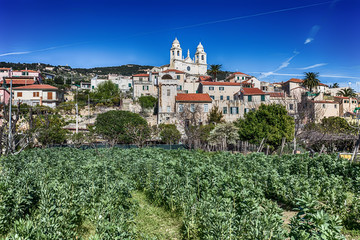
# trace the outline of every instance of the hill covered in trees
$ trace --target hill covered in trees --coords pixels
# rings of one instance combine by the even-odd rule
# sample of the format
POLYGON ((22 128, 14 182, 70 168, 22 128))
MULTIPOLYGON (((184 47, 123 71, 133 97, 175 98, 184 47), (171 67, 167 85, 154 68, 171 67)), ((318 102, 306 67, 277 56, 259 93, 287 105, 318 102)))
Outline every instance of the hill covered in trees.
POLYGON ((86 68, 74 68, 73 70, 79 73, 84 74, 89 74, 94 73, 100 75, 114 74, 118 74, 122 75, 129 76, 133 74, 144 72, 148 69, 150 69, 154 67, 152 66, 144 65, 129 64, 125 65, 108 67, 104 67, 86 68))

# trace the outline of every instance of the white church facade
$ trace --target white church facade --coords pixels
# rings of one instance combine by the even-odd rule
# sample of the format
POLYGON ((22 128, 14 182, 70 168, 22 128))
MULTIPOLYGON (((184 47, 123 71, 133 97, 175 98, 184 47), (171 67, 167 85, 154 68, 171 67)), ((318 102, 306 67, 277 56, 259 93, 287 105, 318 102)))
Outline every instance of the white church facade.
POLYGON ((201 43, 199 43, 196 50, 195 57, 193 58, 190 57, 190 52, 188 49, 187 53, 187 57, 185 58, 183 57, 182 52, 179 41, 178 41, 176 37, 172 44, 172 48, 170 50, 170 63, 169 68, 171 69, 175 69, 193 75, 206 75, 207 71, 207 55, 201 43))

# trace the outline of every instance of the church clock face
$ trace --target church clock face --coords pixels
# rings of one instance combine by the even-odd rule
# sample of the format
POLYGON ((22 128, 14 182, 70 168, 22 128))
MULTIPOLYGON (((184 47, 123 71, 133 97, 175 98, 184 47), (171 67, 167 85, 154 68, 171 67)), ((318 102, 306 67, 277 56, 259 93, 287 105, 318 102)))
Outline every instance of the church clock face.
POLYGON ((187 71, 191 71, 189 70, 191 69, 189 65, 187 68, 187 71))

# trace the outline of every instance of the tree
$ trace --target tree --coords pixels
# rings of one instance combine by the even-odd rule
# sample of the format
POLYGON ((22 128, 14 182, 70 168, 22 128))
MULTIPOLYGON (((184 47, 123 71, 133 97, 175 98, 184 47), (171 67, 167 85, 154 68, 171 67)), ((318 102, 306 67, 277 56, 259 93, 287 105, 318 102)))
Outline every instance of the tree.
MULTIPOLYGON (((121 111, 113 110, 98 115, 95 122, 95 131, 106 139, 113 145, 117 143, 123 143, 128 144, 133 143, 134 137, 129 134, 131 134, 129 130, 131 128, 135 128, 137 127, 143 130, 145 134, 149 134, 150 131, 148 126, 147 121, 138 114, 127 111, 121 111)), ((141 134, 139 132, 132 134, 141 134)))
POLYGON ((335 83, 330 87, 335 88, 339 88, 339 84, 337 83, 335 83))
POLYGON ((120 91, 117 85, 111 81, 110 80, 99 84, 95 91, 90 95, 92 95, 91 98, 97 100, 95 101, 102 102, 115 104, 119 103, 120 97, 120 91))
POLYGON ((285 137, 287 141, 291 141, 294 136, 294 119, 288 115, 285 107, 281 105, 277 104, 266 105, 262 104, 259 108, 260 109, 247 113, 243 119, 241 118, 236 121, 235 124, 239 129, 239 136, 241 140, 248 141, 254 143, 261 143, 262 139, 266 139, 266 143, 270 145, 273 150, 280 146, 283 138, 285 137))
POLYGON ((60 115, 56 114, 50 114, 50 115, 46 113, 46 114, 42 116, 38 116, 38 117, 35 121, 34 126, 34 130, 33 130, 37 136, 38 141, 44 146, 47 146, 51 144, 61 144, 65 142, 67 137, 68 132, 67 130, 62 128, 66 125, 65 121, 60 115))
POLYGON ((174 124, 160 124, 159 128, 161 129, 160 136, 161 140, 167 144, 174 144, 178 143, 181 138, 181 134, 174 124))
POLYGON ((318 80, 319 73, 311 72, 307 72, 303 73, 305 74, 303 85, 308 88, 309 88, 310 92, 312 92, 312 89, 318 86, 320 82, 319 78, 318 80))
POLYGON ((219 107, 215 105, 211 110, 208 115, 208 123, 211 124, 216 124, 224 122, 223 118, 223 114, 222 113, 220 109, 219 111, 219 107))
POLYGON ((220 64, 213 64, 215 65, 210 65, 210 69, 209 69, 208 73, 214 76, 215 81, 217 81, 217 75, 221 70, 222 65, 220 64))
POLYGON ((347 88, 343 89, 337 92, 338 97, 339 96, 348 97, 356 97, 356 95, 355 91, 351 88, 347 88))
POLYGON ((229 145, 231 144, 235 144, 239 137, 238 132, 239 129, 232 123, 221 123, 223 124, 216 125, 214 129, 210 132, 209 141, 211 145, 219 146, 220 145, 221 146, 221 150, 226 150, 229 145))
POLYGON ((146 109, 152 109, 156 106, 157 100, 158 99, 152 96, 142 96, 140 97, 139 97, 138 101, 141 107, 142 111, 144 111, 146 109))

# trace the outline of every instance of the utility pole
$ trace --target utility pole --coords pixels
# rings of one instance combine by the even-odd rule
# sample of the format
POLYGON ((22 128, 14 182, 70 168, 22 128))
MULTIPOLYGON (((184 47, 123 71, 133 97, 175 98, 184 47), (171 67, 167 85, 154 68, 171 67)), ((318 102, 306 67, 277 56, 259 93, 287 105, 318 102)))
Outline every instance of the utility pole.
POLYGON ((90 121, 90 97, 88 93, 88 121, 90 121))
POLYGON ((9 108, 9 132, 8 136, 9 152, 13 151, 12 150, 12 77, 11 75, 10 82, 10 91, 9 108))
POLYGON ((75 106, 76 110, 76 135, 78 132, 78 107, 77 98, 77 94, 78 88, 76 88, 76 102, 75 106))

